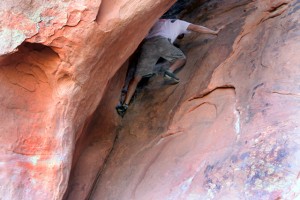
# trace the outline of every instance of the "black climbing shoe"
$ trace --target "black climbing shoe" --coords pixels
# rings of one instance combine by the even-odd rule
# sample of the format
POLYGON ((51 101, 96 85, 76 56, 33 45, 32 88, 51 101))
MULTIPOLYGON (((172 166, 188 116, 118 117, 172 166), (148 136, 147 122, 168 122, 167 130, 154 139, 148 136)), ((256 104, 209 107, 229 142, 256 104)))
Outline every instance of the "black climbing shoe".
POLYGON ((128 105, 126 104, 122 104, 124 105, 118 105, 116 108, 117 113, 122 117, 125 115, 127 108, 128 110, 128 105))
POLYGON ((176 84, 180 82, 178 81, 180 81, 178 77, 175 76, 175 74, 167 70, 166 70, 164 74, 164 79, 169 82, 173 84, 176 84))

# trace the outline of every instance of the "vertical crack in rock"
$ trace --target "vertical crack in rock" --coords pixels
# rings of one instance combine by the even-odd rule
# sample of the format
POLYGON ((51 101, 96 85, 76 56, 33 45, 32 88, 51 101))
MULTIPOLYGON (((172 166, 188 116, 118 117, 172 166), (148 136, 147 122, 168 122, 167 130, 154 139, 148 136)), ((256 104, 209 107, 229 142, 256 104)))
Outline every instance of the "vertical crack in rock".
POLYGON ((115 145, 118 139, 118 133, 119 135, 118 131, 113 142, 112 147, 107 154, 103 162, 103 166, 100 168, 99 169, 96 176, 95 175, 95 179, 93 183, 92 184, 91 189, 88 194, 86 198, 87 200, 91 200, 91 198, 93 195, 96 189, 96 186, 100 178, 101 174, 105 168, 106 166, 107 161, 109 160, 112 153, 113 152, 114 152, 115 145))

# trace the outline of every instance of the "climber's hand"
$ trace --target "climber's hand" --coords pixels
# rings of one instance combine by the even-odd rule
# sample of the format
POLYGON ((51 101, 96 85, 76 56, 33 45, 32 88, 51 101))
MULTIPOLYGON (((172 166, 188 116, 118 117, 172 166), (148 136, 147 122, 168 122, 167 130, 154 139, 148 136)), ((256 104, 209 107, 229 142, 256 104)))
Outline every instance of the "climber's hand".
POLYGON ((215 35, 218 35, 221 30, 224 29, 225 25, 222 25, 222 26, 218 28, 215 32, 215 35))

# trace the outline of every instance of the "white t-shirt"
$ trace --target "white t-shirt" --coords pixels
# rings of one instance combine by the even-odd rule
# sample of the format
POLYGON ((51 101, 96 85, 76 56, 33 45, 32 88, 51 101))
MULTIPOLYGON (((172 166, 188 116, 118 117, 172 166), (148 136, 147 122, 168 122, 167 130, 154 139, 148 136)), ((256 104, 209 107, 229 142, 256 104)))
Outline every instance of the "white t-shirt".
POLYGON ((173 43, 179 35, 184 33, 188 33, 191 32, 187 30, 188 27, 191 23, 181 20, 169 19, 159 19, 151 29, 149 33, 146 38, 148 39, 157 36, 162 36, 167 38, 171 40, 171 43, 173 43))

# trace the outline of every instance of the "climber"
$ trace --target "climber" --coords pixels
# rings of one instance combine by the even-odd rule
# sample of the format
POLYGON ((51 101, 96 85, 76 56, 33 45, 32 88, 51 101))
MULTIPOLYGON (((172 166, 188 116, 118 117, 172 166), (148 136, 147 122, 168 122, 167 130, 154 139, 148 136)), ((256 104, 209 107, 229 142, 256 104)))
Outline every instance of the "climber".
POLYGON ((217 35, 221 29, 212 30, 203 26, 193 24, 182 20, 174 19, 159 19, 154 25, 149 32, 144 41, 141 48, 141 54, 138 61, 136 71, 133 80, 129 84, 128 91, 126 95, 124 103, 117 106, 116 109, 119 115, 123 117, 127 109, 131 99, 135 91, 138 84, 142 78, 153 74, 153 69, 159 58, 161 57, 170 62, 171 64, 168 70, 165 70, 164 75, 164 79, 170 81, 174 84, 179 83, 179 79, 174 73, 175 70, 183 66, 186 62, 186 57, 182 51, 178 48, 173 45, 173 43, 176 39, 179 36, 186 33, 193 32, 203 33, 217 35))

